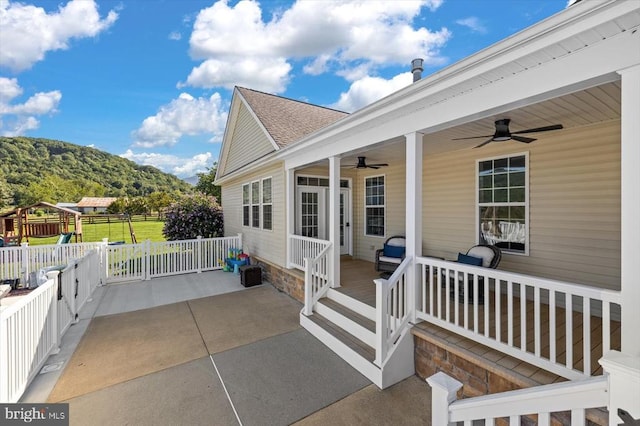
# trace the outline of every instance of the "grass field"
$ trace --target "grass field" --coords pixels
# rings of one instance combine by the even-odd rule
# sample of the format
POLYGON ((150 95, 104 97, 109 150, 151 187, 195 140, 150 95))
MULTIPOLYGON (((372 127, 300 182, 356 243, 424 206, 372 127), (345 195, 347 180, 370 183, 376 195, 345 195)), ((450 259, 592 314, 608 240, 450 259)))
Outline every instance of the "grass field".
MULTIPOLYGON (((131 243, 131 237, 127 223, 123 221, 116 223, 108 223, 91 224, 83 221, 83 242, 89 242, 102 241, 103 238, 107 238, 111 241, 125 241, 125 243, 131 243)), ((149 220, 145 221, 140 221, 132 222, 133 229, 138 243, 148 239, 153 242, 166 240, 162 233, 164 221, 154 220, 149 220)), ((58 241, 58 236, 46 238, 29 238, 29 245, 41 245, 54 244, 58 241)), ((71 242, 75 242, 73 236, 71 242)))

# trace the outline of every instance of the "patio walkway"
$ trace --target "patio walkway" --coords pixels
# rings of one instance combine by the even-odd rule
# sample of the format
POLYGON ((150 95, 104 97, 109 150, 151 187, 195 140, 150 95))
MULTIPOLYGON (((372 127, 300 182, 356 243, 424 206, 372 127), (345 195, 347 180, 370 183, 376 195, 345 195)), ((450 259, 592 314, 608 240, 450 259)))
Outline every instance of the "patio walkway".
POLYGON ((71 328, 67 335, 78 344, 74 352, 68 343, 48 364, 59 362, 67 366, 62 373, 40 374, 22 400, 34 402, 69 402, 71 425, 168 424, 265 425, 306 424, 430 424, 430 388, 415 376, 382 392, 298 325, 301 304, 268 285, 245 289, 239 285, 239 277, 219 272, 158 279, 149 282, 103 286, 96 295, 92 313, 71 328), (221 294, 201 297, 210 288, 221 294), (183 300, 185 293, 199 298, 183 300), (53 389, 46 393, 47 380, 53 389))

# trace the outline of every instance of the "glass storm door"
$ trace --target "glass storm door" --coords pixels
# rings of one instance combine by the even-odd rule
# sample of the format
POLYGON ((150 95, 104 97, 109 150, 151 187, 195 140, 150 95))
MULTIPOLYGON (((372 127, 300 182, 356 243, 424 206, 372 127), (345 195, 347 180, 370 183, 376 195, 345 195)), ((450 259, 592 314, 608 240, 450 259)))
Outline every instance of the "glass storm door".
POLYGON ((324 213, 325 199, 325 192, 324 188, 304 187, 298 187, 298 203, 296 227, 296 233, 299 235, 313 238, 326 239, 326 217, 324 213))

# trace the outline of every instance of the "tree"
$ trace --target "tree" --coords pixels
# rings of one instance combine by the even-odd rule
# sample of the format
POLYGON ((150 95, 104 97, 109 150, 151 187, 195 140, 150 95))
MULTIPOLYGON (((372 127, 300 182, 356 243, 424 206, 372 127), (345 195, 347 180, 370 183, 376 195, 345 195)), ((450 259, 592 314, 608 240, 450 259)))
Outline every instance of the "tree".
POLYGON ((156 211, 159 217, 161 216, 161 212, 173 202, 176 199, 166 192, 157 191, 150 194, 146 197, 148 206, 151 211, 156 211))
POLYGON ((223 219, 223 213, 221 208, 214 197, 198 194, 184 196, 167 208, 165 223, 163 229, 163 234, 167 240, 177 240, 194 239, 198 236, 209 238, 223 236, 224 232, 223 219))
POLYGON ((198 173, 197 175, 199 179, 197 184, 195 185, 195 189, 200 192, 206 195, 213 196, 221 203, 221 186, 214 185, 215 177, 217 170, 217 161, 210 170, 206 173, 198 173))

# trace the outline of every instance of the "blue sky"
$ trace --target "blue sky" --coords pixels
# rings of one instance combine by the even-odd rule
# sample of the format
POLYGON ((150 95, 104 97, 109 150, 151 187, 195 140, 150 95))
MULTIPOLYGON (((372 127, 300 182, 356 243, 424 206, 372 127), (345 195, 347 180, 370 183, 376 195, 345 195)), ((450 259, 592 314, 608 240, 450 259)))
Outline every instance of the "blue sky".
POLYGON ((566 8, 568 0, 455 0, 334 2, 321 0, 289 1, 120 0, 0 1, 0 134, 7 136, 29 136, 56 139, 97 148, 186 178, 207 170, 217 160, 233 87, 237 85, 352 112, 411 83, 410 60, 418 56, 425 59, 424 77, 566 8))

